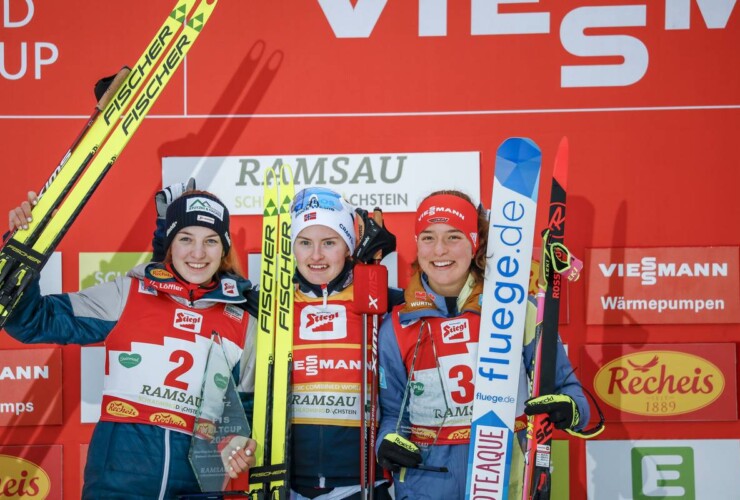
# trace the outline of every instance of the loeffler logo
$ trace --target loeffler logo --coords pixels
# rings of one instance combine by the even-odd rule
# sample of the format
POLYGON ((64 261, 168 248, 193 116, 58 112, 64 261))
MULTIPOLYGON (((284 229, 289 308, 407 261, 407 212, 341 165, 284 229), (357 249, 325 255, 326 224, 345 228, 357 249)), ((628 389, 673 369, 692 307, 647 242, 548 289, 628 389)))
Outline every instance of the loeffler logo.
POLYGON ((305 340, 318 341, 342 339, 347 337, 347 319, 346 310, 344 306, 330 304, 325 307, 309 306, 302 309, 300 319, 300 338, 305 340))
POLYGON ((202 327, 203 317, 202 315, 191 311, 180 309, 176 309, 173 325, 176 328, 185 331, 196 333, 200 333, 202 327))
POLYGON ((38 465, 28 460, 15 456, 0 454, 0 498, 36 498, 43 499, 48 497, 51 489, 51 480, 47 472, 38 465))
POLYGON ((679 351, 643 351, 622 356, 605 364, 595 375, 594 386, 598 395, 611 406, 626 412, 642 415, 657 416, 677 415, 694 411, 709 405, 722 395, 725 385, 725 381, 722 371, 715 365, 703 357, 679 351))
POLYGON ((462 343, 470 340, 470 335, 468 319, 464 318, 444 322, 441 324, 442 336, 443 342, 447 344, 456 343, 462 343))

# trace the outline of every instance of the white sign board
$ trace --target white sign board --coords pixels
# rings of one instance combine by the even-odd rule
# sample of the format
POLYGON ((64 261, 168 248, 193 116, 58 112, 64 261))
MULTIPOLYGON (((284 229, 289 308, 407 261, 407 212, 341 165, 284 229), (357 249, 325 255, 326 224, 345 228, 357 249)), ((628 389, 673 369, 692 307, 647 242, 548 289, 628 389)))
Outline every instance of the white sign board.
POLYGON ((235 156, 225 157, 167 157, 162 160, 162 185, 166 186, 195 177, 197 188, 213 192, 224 202, 232 215, 262 215, 263 182, 265 170, 275 165, 287 164, 293 169, 296 191, 308 186, 322 186, 339 192, 354 206, 371 209, 377 206, 388 212, 414 212, 420 201, 433 191, 444 189, 456 189, 470 195, 476 204, 480 197, 480 164, 478 152, 441 152, 437 153, 391 153, 332 155, 235 156))

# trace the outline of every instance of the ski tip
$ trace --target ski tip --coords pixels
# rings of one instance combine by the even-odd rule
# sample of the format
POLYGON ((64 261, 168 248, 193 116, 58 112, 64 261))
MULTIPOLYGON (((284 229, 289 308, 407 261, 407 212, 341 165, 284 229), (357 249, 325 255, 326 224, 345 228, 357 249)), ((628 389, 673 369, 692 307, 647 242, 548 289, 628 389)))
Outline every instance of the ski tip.
POLYGON ((569 144, 568 139, 565 135, 560 141, 556 155, 553 173, 553 178, 563 189, 567 189, 568 160, 569 154, 569 144))
POLYGON ((510 137, 503 141, 500 145, 497 151, 497 156, 503 156, 512 160, 519 160, 542 154, 539 147, 532 139, 525 137, 510 137))
POLYGON ((537 200, 541 162, 541 151, 535 142, 528 138, 512 137, 504 141, 498 148, 494 175, 497 181, 504 187, 521 194, 533 200, 537 200))

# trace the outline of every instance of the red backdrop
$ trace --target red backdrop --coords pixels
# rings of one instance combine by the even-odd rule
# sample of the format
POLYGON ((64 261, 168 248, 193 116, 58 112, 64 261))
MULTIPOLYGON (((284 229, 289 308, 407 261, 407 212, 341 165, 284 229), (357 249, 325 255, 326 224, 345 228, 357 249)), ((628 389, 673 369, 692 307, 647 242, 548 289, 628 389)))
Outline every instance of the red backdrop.
MULTIPOLYGON (((520 32, 528 26, 536 33, 492 34, 497 17, 480 2, 386 2, 379 0, 253 1, 222 0, 187 60, 187 72, 180 70, 59 247, 63 254, 63 290, 78 289, 78 252, 148 251, 153 223, 152 195, 160 188, 162 156, 300 155, 399 152, 480 151, 481 200, 490 201, 496 147, 508 136, 528 136, 544 151, 540 199, 546 201, 555 151, 562 135, 570 140, 569 215, 567 241, 573 253, 583 256, 587 248, 736 246, 739 242, 738 174, 735 150, 740 124, 740 12, 731 0, 701 10, 695 1, 685 13, 672 1, 626 6, 620 0, 564 2, 551 0, 499 6, 499 14, 528 13, 523 23, 502 17, 503 25, 520 32), (573 66, 588 70, 575 88, 562 74, 573 66), (602 49, 610 39, 616 49, 602 49)), ((0 199, 6 211, 43 184, 93 108, 92 83, 126 64, 133 64, 174 2, 131 0, 126 5, 79 0, 60 2, 5 0, 0 35, 0 134, 3 154, 0 199)), ((577 366, 583 344, 731 342, 737 351, 740 329, 737 324, 585 326, 585 284, 570 286, 570 323, 560 330, 577 366)), ((79 423, 79 347, 63 347, 64 425, 0 429, 0 445, 57 444, 64 445, 64 494, 71 499, 79 494, 79 444, 88 442, 92 425, 79 423)), ((728 438, 740 436, 740 423, 734 422, 612 422, 603 439, 728 438)), ((388 214, 388 224, 399 237, 399 267, 404 270, 413 258, 412 214, 388 214)), ((586 498, 585 450, 581 440, 571 442, 571 491, 574 498, 586 498)), ((237 244, 249 252, 258 252, 260 219, 242 215, 234 220, 237 244)), ((0 348, 23 347, 3 334, 0 348)), ((538 218, 544 223, 544 202, 538 218)))

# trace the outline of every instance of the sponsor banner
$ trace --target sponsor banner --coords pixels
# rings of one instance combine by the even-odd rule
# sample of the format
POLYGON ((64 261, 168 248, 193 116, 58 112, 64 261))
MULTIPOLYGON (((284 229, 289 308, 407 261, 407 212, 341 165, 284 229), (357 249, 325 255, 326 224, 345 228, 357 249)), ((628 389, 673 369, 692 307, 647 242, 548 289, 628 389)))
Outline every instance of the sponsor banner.
POLYGON ((60 347, 39 349, 0 350, 0 426, 49 425, 62 424, 62 360, 60 347))
POLYGON ((79 257, 79 278, 80 290, 88 287, 111 281, 118 277, 125 276, 126 272, 138 265, 144 263, 151 261, 152 253, 146 252, 80 252, 79 257))
POLYGON ((62 445, 53 445, 51 446, 0 446, 0 497, 4 498, 51 499, 62 499, 62 445))
POLYGON ((737 417, 737 369, 734 343, 715 343, 710 344, 647 344, 640 346, 624 344, 588 345, 583 347, 582 368, 584 372, 583 382, 591 385, 598 398, 606 404, 600 404, 608 421, 734 421, 737 417))
POLYGON ((61 252, 53 252, 47 261, 40 273, 40 278, 39 282, 42 295, 57 294, 62 293, 62 256, 61 252))
POLYGON ((81 346, 81 353, 80 369, 81 381, 81 390, 80 417, 81 423, 94 423, 98 421, 100 417, 105 371, 105 347, 99 346, 81 346))
POLYGON ((380 207, 387 212, 414 212, 419 202, 431 192, 441 189, 458 189, 471 196, 477 204, 480 187, 479 152, 441 152, 437 153, 404 153, 301 155, 230 157, 164 157, 162 163, 162 185, 166 186, 194 176, 198 188, 217 193, 232 215, 262 215, 263 178, 265 170, 276 165, 288 164, 293 168, 296 190, 309 186, 321 186, 337 190, 353 205, 365 208, 380 207), (431 171, 435 172, 434 176, 424 174, 431 171))
POLYGON ((725 500, 737 499, 740 488, 740 440, 672 440, 620 441, 586 441, 587 463, 587 493, 590 500, 619 500, 623 499, 644 500, 664 499, 725 500))
POLYGON ((738 262, 738 247, 686 247, 664 248, 632 248, 588 249, 586 262, 588 263, 587 324, 679 324, 702 323, 740 323, 740 278, 738 262))
MULTIPOLYGON (((612 97, 614 106, 641 102, 664 91, 678 104, 690 104, 704 97, 710 103, 733 102, 733 73, 726 68, 736 33, 736 0, 659 2, 661 11, 650 10, 647 3, 579 1, 566 4, 528 0, 450 2, 428 1, 400 5, 380 0, 323 0, 312 2, 281 0, 266 3, 224 2, 189 64, 195 103, 214 101, 252 43, 245 43, 243 33, 253 33, 258 40, 282 30, 280 49, 286 53, 305 53, 307 46, 322 49, 316 54, 308 54, 287 67, 285 80, 271 81, 270 92, 258 108, 263 112, 342 111, 350 97, 362 104, 361 110, 418 109, 420 102, 437 101, 440 110, 494 103, 566 106, 578 99, 588 107, 612 97), (241 45, 245 50, 219 52, 216 48, 241 45), (496 79, 495 69, 507 68, 507 78, 496 79), (301 29, 284 29, 296 19, 301 19, 301 29), (577 98, 564 90, 588 88, 577 98), (491 53, 497 55, 496 65, 485 65, 491 53), (707 89, 717 88, 717 95, 704 96, 707 89), (336 54, 336 58, 320 57, 321 53, 336 54), (321 78, 306 78, 307 70, 321 78), (690 91, 700 95, 691 100, 690 91)), ((79 103, 63 102, 79 71, 76 61, 88 66, 105 54, 113 60, 132 60, 132 51, 149 39, 165 5, 153 4, 143 20, 138 4, 116 11, 117 33, 125 33, 130 42, 124 48, 106 38, 113 29, 92 24, 95 1, 79 1, 78 20, 86 25, 87 37, 54 20, 72 17, 61 2, 5 0, 0 18, 4 44, 0 48, 0 95, 9 113, 58 113, 79 103), (28 90, 11 97, 16 89, 33 89, 38 81, 36 98, 28 90)), ((234 91, 232 99, 247 112, 257 105, 234 91)), ((288 135, 293 129, 280 128, 275 134, 288 135)), ((262 54, 253 48, 250 61, 262 54)), ((168 101, 167 112, 179 103, 168 101)), ((239 81, 245 87, 249 74, 239 81)), ((228 107, 221 101, 218 111, 228 107)))

